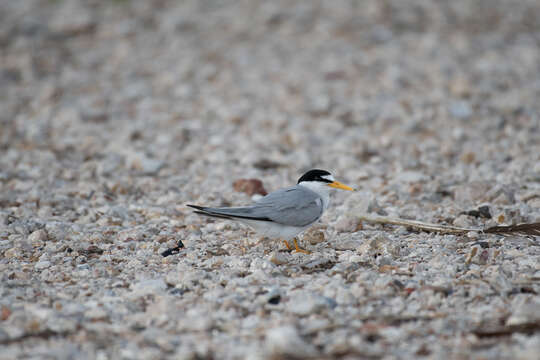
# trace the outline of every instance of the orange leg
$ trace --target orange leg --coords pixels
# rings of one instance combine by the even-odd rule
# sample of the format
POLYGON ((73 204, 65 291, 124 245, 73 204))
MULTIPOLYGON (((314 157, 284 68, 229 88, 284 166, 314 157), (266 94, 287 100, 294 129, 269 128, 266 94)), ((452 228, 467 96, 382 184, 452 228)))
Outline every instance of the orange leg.
POLYGON ((306 254, 311 254, 311 252, 305 249, 299 247, 298 243, 296 238, 295 237, 293 241, 294 243, 296 252, 298 252, 306 254))
POLYGON ((286 240, 283 240, 284 243, 287 248, 287 250, 292 251, 290 250, 294 250, 293 249, 286 240))

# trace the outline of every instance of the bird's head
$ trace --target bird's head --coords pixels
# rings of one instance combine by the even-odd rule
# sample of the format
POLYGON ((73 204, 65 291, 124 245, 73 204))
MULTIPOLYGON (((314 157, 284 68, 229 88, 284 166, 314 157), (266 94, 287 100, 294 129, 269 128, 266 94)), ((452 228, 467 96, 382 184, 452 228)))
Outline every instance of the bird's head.
POLYGON ((354 191, 356 190, 335 180, 331 173, 325 170, 315 169, 310 170, 300 177, 297 184, 305 186, 313 190, 317 190, 321 191, 325 190, 329 190, 328 187, 338 189, 348 190, 350 191, 354 191))

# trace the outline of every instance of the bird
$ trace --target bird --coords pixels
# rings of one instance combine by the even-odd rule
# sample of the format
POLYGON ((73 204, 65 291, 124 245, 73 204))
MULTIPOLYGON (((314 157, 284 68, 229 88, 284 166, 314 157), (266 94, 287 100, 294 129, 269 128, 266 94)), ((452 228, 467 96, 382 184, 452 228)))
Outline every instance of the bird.
POLYGON ((351 191, 355 191, 355 189, 336 181, 331 173, 325 170, 313 169, 308 171, 299 178, 296 185, 280 189, 270 193, 249 206, 237 207, 211 207, 188 204, 186 205, 197 210, 193 211, 200 215, 230 220, 235 220, 249 226, 257 233, 265 237, 282 240, 289 251, 294 250, 301 253, 310 254, 308 250, 299 247, 296 236, 318 221, 329 205, 329 194, 332 189, 339 189, 351 191), (289 243, 292 238, 295 248, 291 247, 289 243))

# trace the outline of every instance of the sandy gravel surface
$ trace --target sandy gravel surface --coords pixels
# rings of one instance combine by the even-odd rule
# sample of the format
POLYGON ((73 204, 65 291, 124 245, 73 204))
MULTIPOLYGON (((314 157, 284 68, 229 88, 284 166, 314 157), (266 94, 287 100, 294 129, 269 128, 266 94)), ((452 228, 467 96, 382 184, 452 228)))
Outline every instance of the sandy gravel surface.
POLYGON ((171 1, 22 0, 0 2, 0 359, 275 359, 288 358, 399 359, 537 359, 540 352, 540 246, 539 238, 471 233, 461 236, 414 232, 402 227, 359 223, 357 214, 383 215, 459 226, 478 227, 540 221, 540 2, 535 0, 371 1, 171 1), (235 179, 260 178, 268 191, 293 184, 304 171, 314 167, 330 170, 340 181, 361 189, 355 193, 335 192, 328 213, 300 240, 312 255, 285 252, 282 243, 261 239, 238 223, 209 220, 192 213, 185 203, 216 205, 248 204, 252 197, 232 189, 235 179), (186 248, 166 258, 160 254, 182 241, 186 248))

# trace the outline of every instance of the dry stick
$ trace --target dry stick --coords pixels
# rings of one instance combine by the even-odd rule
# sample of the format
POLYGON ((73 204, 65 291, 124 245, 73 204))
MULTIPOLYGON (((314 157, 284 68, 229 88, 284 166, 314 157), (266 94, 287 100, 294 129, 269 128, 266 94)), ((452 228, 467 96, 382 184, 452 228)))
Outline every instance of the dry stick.
POLYGON ((495 226, 482 231, 486 233, 505 234, 512 234, 527 235, 540 236, 540 223, 532 223, 528 224, 524 224, 505 226, 495 226))
POLYGON ((482 231, 479 229, 471 229, 440 225, 432 224, 418 221, 395 218, 386 217, 382 216, 378 216, 360 215, 359 220, 371 223, 388 224, 405 226, 417 230, 425 231, 430 232, 437 232, 447 234, 464 234, 470 231, 482 231))
POLYGON ((485 229, 477 228, 465 228, 441 225, 434 224, 411 220, 391 218, 382 216, 359 215, 359 219, 366 222, 373 223, 399 225, 408 227, 417 230, 429 232, 438 232, 444 234, 465 234, 472 231, 487 233, 502 234, 500 235, 510 234, 529 235, 540 236, 540 223, 523 224, 506 226, 496 226, 485 229))

